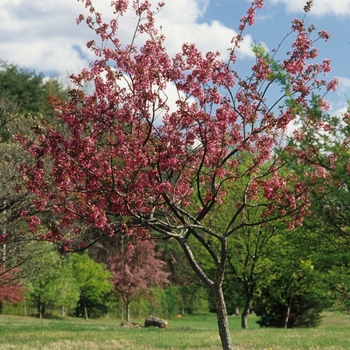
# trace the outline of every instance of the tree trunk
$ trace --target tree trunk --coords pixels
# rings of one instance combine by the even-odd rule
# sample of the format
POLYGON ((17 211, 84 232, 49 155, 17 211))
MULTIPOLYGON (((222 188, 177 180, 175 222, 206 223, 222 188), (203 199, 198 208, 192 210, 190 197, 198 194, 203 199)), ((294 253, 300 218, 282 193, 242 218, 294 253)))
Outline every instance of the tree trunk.
POLYGON ((84 302, 84 319, 87 320, 89 319, 88 314, 88 310, 86 305, 84 302))
POLYGON ((229 330, 229 326, 227 312, 223 293, 221 287, 217 287, 215 286, 213 290, 215 303, 216 307, 217 316, 219 332, 223 350, 233 350, 233 346, 231 336, 229 330))
POLYGON ((127 302, 125 303, 126 315, 126 321, 129 322, 130 322, 130 309, 129 304, 131 303, 127 302))
POLYGON ((217 315, 218 327, 223 350, 233 350, 233 346, 229 328, 226 306, 222 289, 222 285, 224 278, 225 266, 227 255, 227 238, 224 237, 221 241, 220 259, 217 259, 210 245, 201 239, 200 235, 195 235, 207 249, 212 256, 215 262, 218 264, 216 274, 215 282, 210 279, 196 261, 195 257, 188 243, 187 239, 178 239, 178 240, 193 270, 204 284, 210 291, 214 297, 217 315))
POLYGON ((247 312, 244 310, 241 316, 241 328, 244 329, 248 329, 248 312, 247 312))
POLYGON ((252 303, 251 300, 248 300, 245 305, 241 316, 241 328, 246 329, 248 329, 248 315, 250 311, 252 303))
POLYGON ((291 306, 289 305, 292 303, 287 303, 285 307, 285 311, 284 316, 282 322, 282 328, 287 329, 288 325, 288 321, 289 319, 291 306))
POLYGON ((39 302, 39 318, 42 319, 43 317, 43 303, 39 302))

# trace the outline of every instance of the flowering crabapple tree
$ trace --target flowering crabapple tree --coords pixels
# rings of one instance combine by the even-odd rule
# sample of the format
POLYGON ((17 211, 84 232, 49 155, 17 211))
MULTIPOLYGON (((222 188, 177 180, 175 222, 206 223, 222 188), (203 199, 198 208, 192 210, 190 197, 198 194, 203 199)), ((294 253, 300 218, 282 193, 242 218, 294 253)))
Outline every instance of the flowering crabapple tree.
POLYGON ((130 323, 130 302, 146 294, 149 288, 153 286, 164 286, 169 284, 168 273, 164 271, 166 263, 160 259, 160 253, 155 251, 155 242, 150 240, 146 241, 147 242, 136 241, 132 248, 112 257, 108 258, 108 267, 113 275, 111 279, 114 289, 123 301, 126 313, 126 320, 130 323))
MULTIPOLYGON (((52 102, 57 118, 66 124, 65 134, 51 126, 36 129, 37 137, 33 142, 18 134, 17 139, 33 157, 33 164, 21 168, 27 190, 36 195, 35 204, 42 212, 49 208, 60 217, 60 223, 49 228, 41 238, 52 241, 64 241, 68 250, 73 235, 79 234, 79 222, 84 221, 112 236, 119 231, 133 239, 146 239, 153 235, 177 240, 195 273, 212 294, 215 300, 220 338, 224 349, 233 349, 222 287, 227 257, 227 241, 243 227, 267 225, 275 220, 284 220, 289 227, 301 223, 309 204, 309 187, 305 185, 323 174, 319 167, 309 165, 308 172, 299 177, 291 172, 281 171, 285 163, 281 154, 295 150, 282 141, 288 126, 300 115, 308 122, 307 109, 311 96, 318 91, 335 89, 336 81, 326 82, 322 77, 331 70, 329 59, 316 63, 317 51, 313 43, 320 38, 327 40, 330 34, 322 31, 315 35, 315 26, 306 27, 303 20, 293 19, 290 34, 295 40, 282 61, 276 61, 281 46, 271 56, 259 46, 254 48, 256 59, 249 77, 243 79, 234 68, 245 28, 254 24, 255 11, 263 6, 263 0, 254 0, 246 15, 242 17, 238 34, 232 39, 229 59, 223 62, 218 52, 201 53, 195 44, 184 43, 180 52, 171 58, 165 49, 165 38, 155 26, 155 15, 165 3, 160 3, 154 10, 149 0, 136 0, 131 3, 125 0, 112 1, 111 5, 116 19, 105 22, 89 0, 82 0, 90 13, 89 17, 79 16, 78 23, 84 21, 99 37, 102 43, 100 48, 92 40, 86 44, 96 54, 96 60, 79 74, 70 76, 76 86, 70 92, 70 100, 66 102, 57 99, 52 102), (119 20, 128 11, 133 11, 138 19, 132 43, 123 43, 119 37, 119 20), (217 229, 210 219, 211 215, 220 212, 222 203, 228 199, 228 191, 238 191, 239 200, 232 202, 225 228, 217 229), (216 268, 208 271, 196 256, 198 246, 216 268), (175 88, 178 96, 175 109, 167 93, 169 86, 175 88), (262 208, 262 214, 250 222, 248 211, 258 206, 262 208), (276 85, 283 89, 272 101, 268 93, 276 85), (89 94, 84 93, 82 88, 85 83, 93 84, 94 90, 89 94), (136 36, 140 45, 136 47, 136 36)), ((27 218, 31 231, 40 225, 39 217, 31 216, 27 218)), ((317 104, 320 110, 327 108, 327 103, 320 97, 317 104)), ((312 120, 314 124, 323 127, 322 120, 312 120)), ((312 2, 308 1, 304 11, 310 10, 312 2)))

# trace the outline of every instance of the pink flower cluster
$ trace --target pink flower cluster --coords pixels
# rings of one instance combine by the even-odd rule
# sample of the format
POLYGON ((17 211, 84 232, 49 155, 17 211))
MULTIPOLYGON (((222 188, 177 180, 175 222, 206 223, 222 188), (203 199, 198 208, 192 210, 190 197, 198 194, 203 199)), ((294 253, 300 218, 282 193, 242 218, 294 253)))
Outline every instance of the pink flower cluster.
MULTIPOLYGON (((258 204, 267 207, 263 215, 268 219, 291 216, 299 224, 308 204, 308 188, 294 177, 281 171, 283 163, 275 151, 280 145, 280 136, 297 116, 295 105, 301 108, 308 108, 312 91, 324 87, 327 91, 336 89, 336 79, 328 83, 317 78, 330 72, 330 60, 314 63, 318 53, 311 36, 313 29, 306 30, 303 22, 297 19, 292 22, 295 39, 290 52, 277 68, 270 56, 257 54, 251 77, 243 80, 235 70, 236 54, 245 26, 254 24, 256 10, 263 6, 263 0, 254 0, 246 15, 241 19, 240 32, 234 40, 229 63, 220 60, 219 53, 209 52, 203 55, 194 44, 185 43, 178 54, 171 58, 164 47, 164 37, 155 27, 154 12, 149 1, 133 1, 131 9, 140 20, 135 32, 148 38, 138 49, 133 41, 125 45, 119 40, 117 19, 105 23, 90 1, 86 0, 85 5, 90 13, 88 17, 80 15, 77 22, 85 21, 106 45, 99 49, 92 40, 87 44, 96 54, 95 62, 79 74, 71 76, 77 88, 71 90, 69 102, 57 100, 51 101, 58 117, 67 127, 66 135, 51 127, 36 130, 38 138, 33 142, 18 134, 17 139, 36 161, 30 166, 22 166, 21 170, 28 190, 37 196, 35 203, 39 210, 50 208, 61 218, 61 227, 52 229, 45 238, 55 240, 65 237, 61 231, 71 228, 75 231, 77 220, 82 220, 112 236, 117 229, 131 237, 147 239, 151 230, 174 236, 190 227, 211 231, 200 224, 212 210, 218 210, 230 193, 239 193, 240 199, 232 206, 235 211, 229 220, 231 227, 246 207, 258 204), (269 87, 284 80, 286 90, 271 104, 267 97, 269 87), (175 87, 178 97, 175 110, 171 106, 167 92, 168 85, 175 87), (87 82, 93 83, 94 87, 92 94, 85 94, 80 88, 87 82), (293 104, 282 104, 287 98, 293 99, 293 104), (49 159, 50 171, 43 166, 49 159)), ((114 14, 122 17, 128 9, 128 1, 120 0, 111 2, 114 14)), ((37 217, 28 217, 30 227, 33 231, 41 222, 37 217)), ((301 156, 303 151, 294 147, 284 147, 291 155, 301 156)), ((312 173, 317 177, 325 176, 318 168, 312 173)), ((300 141, 306 135, 301 131, 295 134, 300 141)), ((322 101, 320 105, 323 110, 327 110, 327 103, 322 101)), ((321 32, 320 37, 328 39, 327 32, 321 32)))

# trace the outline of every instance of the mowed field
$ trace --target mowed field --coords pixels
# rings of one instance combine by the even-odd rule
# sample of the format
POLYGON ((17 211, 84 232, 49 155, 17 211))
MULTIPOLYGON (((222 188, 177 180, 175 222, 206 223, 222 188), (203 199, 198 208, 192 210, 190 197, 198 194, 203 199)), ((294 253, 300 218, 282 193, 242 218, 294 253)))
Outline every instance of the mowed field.
MULTIPOLYGON (((218 337, 215 315, 209 314, 188 316, 177 319, 169 320, 169 329, 145 328, 127 328, 121 327, 121 321, 112 319, 84 320, 74 318, 50 319, 39 320, 38 318, 0 315, 0 350, 14 349, 29 350, 80 350, 135 349, 139 350, 162 349, 184 349, 189 350, 196 349, 217 350, 221 349, 219 335, 218 337)), ((339 312, 326 312, 320 327, 313 329, 262 329, 254 322, 258 319, 252 315, 249 319, 250 330, 241 330, 239 317, 230 317, 230 326, 235 350, 307 350, 350 350, 350 316, 339 312)), ((132 320, 136 322, 142 322, 142 320, 132 320)))

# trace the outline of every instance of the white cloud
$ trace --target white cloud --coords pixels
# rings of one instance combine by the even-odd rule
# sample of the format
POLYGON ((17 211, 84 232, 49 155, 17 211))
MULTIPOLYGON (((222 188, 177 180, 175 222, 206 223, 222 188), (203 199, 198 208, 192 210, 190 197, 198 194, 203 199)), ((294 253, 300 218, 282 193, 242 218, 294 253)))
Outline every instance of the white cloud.
MULTIPOLYGON (((2 29, 0 33, 0 59, 12 63, 38 71, 48 71, 55 72, 62 76, 66 76, 68 72, 78 72, 95 58, 85 45, 87 41, 93 38, 93 32, 83 23, 77 26, 76 19, 80 13, 89 15, 83 3, 72 0, 49 1, 43 0, 1 0, 0 5, 0 20, 2 29)), ((170 54, 174 54, 180 50, 183 42, 195 42, 201 51, 219 51, 223 53, 222 59, 227 58, 231 39, 236 33, 216 20, 210 23, 198 23, 201 17, 207 8, 210 0, 177 0, 167 2, 165 7, 156 15, 156 26, 162 25, 162 31, 167 36, 166 46, 170 54)), ((129 43, 133 33, 135 20, 134 15, 130 13, 125 17, 120 33, 123 42, 129 43)), ((95 8, 104 15, 104 21, 109 21, 113 15, 109 0, 95 0, 95 8)), ((252 40, 248 35, 241 46, 241 56, 252 56, 251 48, 252 40)), ((155 3, 159 0, 151 0, 155 3)))
MULTIPOLYGON (((315 0, 311 10, 311 13, 318 16, 331 15, 342 16, 346 16, 350 15, 350 5, 348 1, 342 0, 315 0)), ((306 3, 306 0, 270 0, 272 4, 282 3, 286 5, 288 12, 302 12, 306 3)))
MULTIPOLYGON (((213 21, 209 23, 198 23, 198 21, 207 8, 210 0, 178 0, 176 1, 168 1, 164 7, 159 13, 156 18, 157 24, 162 26, 162 31, 167 38, 166 45, 169 52, 172 55, 181 50, 181 47, 184 42, 195 43, 202 52, 213 51, 218 51, 222 53, 222 59, 228 59, 228 50, 231 46, 231 40, 237 33, 230 28, 226 27, 218 21, 213 21)), ((254 57, 251 48, 253 42, 251 36, 246 36, 241 46, 240 55, 254 57)), ((159 1, 153 0, 153 4, 159 1)))

